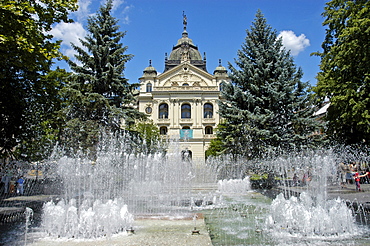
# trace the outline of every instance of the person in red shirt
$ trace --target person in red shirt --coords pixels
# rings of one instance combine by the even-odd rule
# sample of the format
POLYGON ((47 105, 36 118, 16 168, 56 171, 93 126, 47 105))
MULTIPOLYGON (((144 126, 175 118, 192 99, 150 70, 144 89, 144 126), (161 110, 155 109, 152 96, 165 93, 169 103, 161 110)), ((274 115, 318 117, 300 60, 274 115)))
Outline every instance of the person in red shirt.
POLYGON ((367 176, 368 174, 368 172, 364 173, 366 174, 360 175, 359 174, 357 171, 354 175, 355 185, 356 183, 356 189, 357 191, 361 191, 360 182, 360 178, 363 177, 367 176))

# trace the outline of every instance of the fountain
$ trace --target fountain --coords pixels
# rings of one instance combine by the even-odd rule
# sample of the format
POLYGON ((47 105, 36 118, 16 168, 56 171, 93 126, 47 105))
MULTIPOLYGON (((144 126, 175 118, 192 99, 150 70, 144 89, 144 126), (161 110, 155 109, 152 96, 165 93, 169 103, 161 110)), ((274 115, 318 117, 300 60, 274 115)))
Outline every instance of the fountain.
MULTIPOLYGON (((41 224, 37 236, 55 240, 99 240, 104 237, 108 239, 118 235, 131 235, 133 239, 137 234, 135 218, 150 217, 154 219, 193 218, 193 224, 187 231, 197 237, 202 235, 193 212, 203 213, 213 245, 291 245, 304 244, 314 240, 319 245, 339 245, 353 241, 359 243, 368 242, 367 236, 369 232, 367 225, 360 224, 352 211, 342 199, 328 199, 326 187, 336 181, 338 160, 344 158, 333 151, 311 152, 256 161, 243 161, 236 163, 230 158, 226 157, 216 160, 211 160, 202 171, 193 165, 188 159, 184 160, 178 143, 171 142, 171 151, 165 155, 158 153, 146 155, 133 151, 133 147, 126 139, 107 136, 101 142, 93 161, 88 155, 78 154, 73 157, 68 157, 61 151, 56 151, 49 161, 49 171, 56 184, 60 184, 62 192, 59 198, 44 204, 41 224), (252 169, 254 173, 262 170, 266 173, 273 173, 279 183, 280 194, 272 199, 263 195, 263 190, 258 191, 252 190, 249 173, 252 169), (309 172, 310 179, 308 185, 296 187, 300 192, 300 196, 292 196, 292 185, 296 185, 289 178, 295 173, 300 177, 309 172)), ((28 232, 27 241, 38 241, 28 232)))
POLYGON ((42 226, 47 234, 52 237, 81 238, 97 238, 131 230, 133 226, 133 214, 142 216, 157 214, 180 213, 190 207, 192 167, 188 161, 181 161, 180 151, 165 155, 158 153, 151 155, 144 155, 140 153, 133 153, 124 138, 117 138, 113 136, 108 136, 102 140, 94 161, 81 154, 74 157, 68 157, 61 154, 55 155, 50 162, 55 164, 53 173, 59 178, 64 191, 60 201, 51 201, 45 204, 43 209, 42 226))
MULTIPOLYGON (((367 245, 369 231, 365 214, 361 214, 362 221, 356 221, 356 214, 360 210, 356 211, 347 206, 346 201, 339 199, 328 199, 327 187, 335 185, 339 187, 337 172, 338 161, 349 156, 342 152, 335 152, 331 150, 326 151, 315 151, 286 156, 282 156, 258 161, 258 163, 252 161, 245 163, 247 169, 269 173, 274 173, 277 179, 279 191, 277 196, 272 201, 258 193, 248 190, 243 192, 236 189, 234 185, 240 183, 242 179, 219 181, 219 189, 223 194, 224 206, 207 212, 205 216, 210 229, 214 245, 294 245, 311 243, 321 245, 346 245, 355 243, 361 245, 367 245), (310 178, 305 185, 298 186, 290 179, 296 173, 301 178, 308 172, 310 178)), ((225 173, 225 168, 219 167, 225 173)), ((262 189, 260 192, 265 193, 262 189)))

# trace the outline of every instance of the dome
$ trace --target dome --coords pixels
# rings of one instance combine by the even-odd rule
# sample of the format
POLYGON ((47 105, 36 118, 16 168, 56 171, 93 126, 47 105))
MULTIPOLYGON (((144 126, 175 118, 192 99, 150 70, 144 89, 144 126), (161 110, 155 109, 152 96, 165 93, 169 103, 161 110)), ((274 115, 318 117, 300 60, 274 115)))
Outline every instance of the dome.
POLYGON ((194 45, 193 40, 188 37, 188 33, 186 29, 187 23, 187 18, 183 13, 183 20, 184 28, 182 34, 182 38, 178 39, 177 44, 173 47, 171 52, 168 58, 166 52, 165 63, 165 67, 164 72, 174 68, 184 62, 187 62, 194 66, 207 72, 206 65, 206 61, 205 54, 203 59, 198 49, 198 47, 194 45))
POLYGON ((221 58, 219 61, 219 66, 215 68, 217 69, 214 70, 214 74, 219 73, 217 74, 227 73, 227 69, 221 65, 221 58))
POLYGON ((188 38, 188 34, 185 30, 182 34, 182 38, 179 39, 177 43, 173 48, 172 52, 170 53, 169 60, 202 60, 202 56, 198 50, 197 46, 194 45, 192 39, 188 38))
POLYGON ((145 68, 143 72, 145 76, 146 75, 150 75, 154 74, 157 75, 157 73, 156 69, 152 66, 151 61, 150 59, 149 61, 149 66, 145 68))
POLYGON ((155 72, 156 74, 156 69, 154 67, 150 66, 149 66, 145 68, 143 72, 145 73, 146 72, 150 72, 148 73, 155 72))

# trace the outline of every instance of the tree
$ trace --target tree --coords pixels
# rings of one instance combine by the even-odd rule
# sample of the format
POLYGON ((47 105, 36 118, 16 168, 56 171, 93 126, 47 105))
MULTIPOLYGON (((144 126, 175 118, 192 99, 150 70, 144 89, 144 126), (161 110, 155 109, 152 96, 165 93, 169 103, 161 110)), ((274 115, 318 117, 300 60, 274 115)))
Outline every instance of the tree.
POLYGON ((321 57, 320 71, 317 76, 318 82, 314 89, 321 102, 322 100, 329 99, 330 105, 327 112, 326 119, 328 122, 327 134, 336 140, 347 144, 360 143, 366 142, 367 146, 370 142, 370 50, 370 46, 369 42, 370 38, 370 2, 366 0, 358 0, 354 1, 342 0, 332 0, 326 4, 325 11, 322 15, 326 18, 322 25, 327 26, 325 39, 322 45, 323 51, 315 54, 321 57))
POLYGON ((89 17, 87 29, 89 33, 84 40, 80 40, 85 49, 72 44, 73 47, 77 53, 76 58, 81 63, 81 66, 69 59, 69 64, 74 73, 71 77, 71 81, 63 92, 65 100, 65 107, 62 112, 65 118, 66 124, 64 131, 62 135, 62 139, 70 144, 70 147, 76 148, 80 147, 84 149, 93 147, 99 139, 99 132, 103 129, 107 131, 117 131, 121 129, 122 119, 128 124, 133 124, 136 119, 143 118, 144 114, 140 113, 133 107, 135 104, 135 97, 134 90, 138 85, 129 83, 124 77, 125 64, 133 57, 129 54, 125 54, 127 47, 120 43, 121 39, 125 36, 125 32, 119 32, 118 20, 111 15, 112 5, 112 1, 108 0, 105 5, 101 6, 96 16, 89 17))
POLYGON ((262 13, 258 10, 255 20, 247 34, 245 41, 238 52, 238 57, 235 61, 236 67, 229 63, 231 83, 225 83, 222 93, 223 100, 219 101, 220 115, 225 121, 219 127, 218 135, 224 142, 225 147, 236 156, 243 155, 250 158, 259 157, 269 151, 299 149, 311 146, 316 135, 312 135, 318 128, 318 123, 313 116, 314 109, 309 99, 308 84, 301 81, 302 75, 301 68, 297 69, 289 52, 283 49, 281 39, 277 39, 277 34, 267 23, 262 13))
POLYGON ((165 142, 161 139, 159 130, 158 126, 154 124, 151 120, 140 120, 142 121, 137 121, 131 128, 130 126, 130 130, 136 133, 137 133, 138 138, 139 139, 135 141, 138 142, 141 147, 140 149, 146 154, 152 154, 158 152, 164 152, 165 148, 165 142))
POLYGON ((59 91, 65 86, 67 79, 71 74, 62 69, 57 68, 56 70, 50 71, 45 75, 40 77, 40 83, 35 83, 35 86, 43 86, 43 88, 36 88, 38 93, 33 96, 35 103, 31 103, 28 108, 33 114, 27 114, 26 121, 29 122, 33 122, 33 124, 29 126, 29 130, 27 133, 27 138, 23 139, 15 151, 18 156, 22 156, 24 160, 35 161, 43 159, 49 156, 55 145, 59 140, 60 130, 62 123, 58 117, 58 113, 61 109, 63 100, 59 91))
POLYGON ((49 71, 53 59, 63 56, 58 52, 60 41, 52 42, 52 36, 46 33, 51 30, 52 25, 59 22, 69 22, 68 13, 77 9, 77 0, 65 0, 59 1, 41 0, 37 1, 25 0, 1 0, 0 5, 0 111, 0 157, 5 158, 9 157, 18 158, 13 151, 18 144, 28 140, 33 133, 32 127, 37 124, 40 119, 32 117, 35 113, 34 109, 41 103, 39 100, 45 89, 49 86, 47 81, 40 78, 49 71))

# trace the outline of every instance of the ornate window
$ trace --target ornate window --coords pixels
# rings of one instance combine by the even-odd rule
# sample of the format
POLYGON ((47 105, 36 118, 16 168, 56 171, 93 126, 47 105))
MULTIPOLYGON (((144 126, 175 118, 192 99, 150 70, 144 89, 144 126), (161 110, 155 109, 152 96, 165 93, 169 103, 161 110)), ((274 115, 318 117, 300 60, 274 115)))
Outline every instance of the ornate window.
POLYGON ((161 126, 160 129, 160 135, 167 135, 168 130, 166 126, 161 126))
POLYGON ((213 127, 211 126, 206 126, 205 129, 205 134, 213 134, 213 127))
POLYGON ((225 82, 224 81, 220 83, 219 86, 219 90, 222 91, 223 91, 224 84, 225 82))
POLYGON ((181 118, 183 119, 187 118, 191 118, 191 108, 190 104, 185 103, 185 105, 184 103, 181 107, 181 118))
POLYGON ((168 119, 168 105, 167 103, 163 103, 159 105, 159 118, 162 119, 168 119))
POLYGON ((152 92, 152 84, 151 83, 147 83, 146 88, 146 92, 152 92))
POLYGON ((213 118, 213 105, 211 103, 208 103, 204 104, 203 109, 204 107, 204 118, 213 118))

